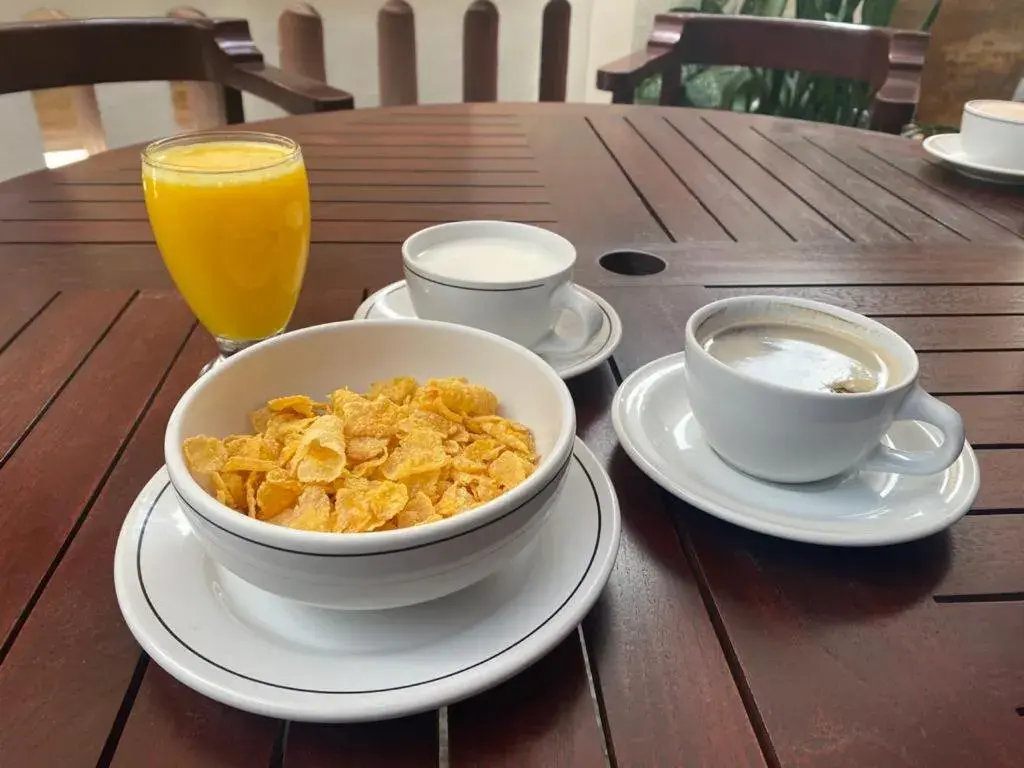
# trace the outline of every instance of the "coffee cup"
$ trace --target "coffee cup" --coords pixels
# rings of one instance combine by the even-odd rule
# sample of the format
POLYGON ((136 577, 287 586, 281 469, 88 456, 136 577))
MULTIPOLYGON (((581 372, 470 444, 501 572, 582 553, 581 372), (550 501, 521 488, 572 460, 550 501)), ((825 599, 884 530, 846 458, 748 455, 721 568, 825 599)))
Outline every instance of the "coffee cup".
MULTIPOLYGON (((603 319, 599 307, 575 289, 572 280, 576 254, 574 246, 563 237, 539 227, 499 221, 463 221, 438 225, 416 232, 402 244, 403 266, 410 300, 418 318, 462 324, 495 333, 540 353, 573 352, 585 346, 599 329, 603 319), (552 331, 565 310, 579 317, 579 335, 565 339, 552 331)), ((382 313, 391 317, 402 316, 385 295, 377 305, 382 313)))
POLYGON ((960 136, 961 146, 965 154, 975 163, 1005 170, 1024 171, 1024 102, 993 100, 973 100, 966 103, 963 111, 960 136))
POLYGON ((752 476, 773 482, 798 483, 823 480, 857 469, 920 475, 938 473, 958 459, 964 444, 963 422, 955 410, 925 392, 918 383, 918 357, 910 345, 890 328, 858 314, 816 301, 774 296, 744 296, 712 302, 692 315, 685 328, 686 378, 690 405, 708 443, 727 463, 752 476), (898 420, 919 420, 935 426, 943 439, 931 450, 916 452, 900 451, 885 442, 886 431, 898 420))

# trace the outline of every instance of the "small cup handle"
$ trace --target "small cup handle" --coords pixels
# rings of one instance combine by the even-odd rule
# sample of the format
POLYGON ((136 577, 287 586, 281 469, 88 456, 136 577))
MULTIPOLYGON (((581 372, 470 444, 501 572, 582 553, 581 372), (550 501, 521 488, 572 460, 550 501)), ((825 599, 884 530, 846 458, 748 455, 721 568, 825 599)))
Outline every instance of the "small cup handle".
POLYGON ((568 353, 577 351, 587 344, 599 330, 603 321, 603 315, 598 305, 575 288, 573 283, 565 283, 552 295, 552 304, 560 310, 569 310, 580 319, 584 331, 576 339, 564 339, 552 333, 531 348, 536 353, 568 353))
POLYGON ((962 452, 964 443, 964 429, 961 417, 953 408, 933 397, 915 385, 898 409, 895 420, 918 420, 935 426, 943 433, 943 442, 933 450, 914 452, 903 451, 881 445, 872 453, 861 468, 872 471, 885 471, 899 474, 918 475, 934 474, 945 469, 955 462, 962 452))
POLYGON ((374 306, 381 314, 390 319, 404 319, 409 316, 399 312, 390 305, 390 299, 399 291, 391 290, 385 293, 377 299, 374 306))

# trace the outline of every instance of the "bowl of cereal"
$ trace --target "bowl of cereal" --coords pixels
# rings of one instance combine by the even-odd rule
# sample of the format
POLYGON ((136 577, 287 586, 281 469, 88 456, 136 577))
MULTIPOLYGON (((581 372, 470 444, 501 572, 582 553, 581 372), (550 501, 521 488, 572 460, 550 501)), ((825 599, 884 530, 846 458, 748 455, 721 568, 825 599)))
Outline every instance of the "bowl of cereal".
POLYGON ((342 609, 382 609, 428 601, 462 589, 501 569, 535 539, 564 480, 574 441, 575 414, 568 388, 550 366, 529 350, 493 334, 453 324, 415 320, 343 321, 289 332, 238 353, 197 380, 182 397, 169 419, 163 448, 170 481, 191 528, 213 562, 263 590, 309 604, 342 609))

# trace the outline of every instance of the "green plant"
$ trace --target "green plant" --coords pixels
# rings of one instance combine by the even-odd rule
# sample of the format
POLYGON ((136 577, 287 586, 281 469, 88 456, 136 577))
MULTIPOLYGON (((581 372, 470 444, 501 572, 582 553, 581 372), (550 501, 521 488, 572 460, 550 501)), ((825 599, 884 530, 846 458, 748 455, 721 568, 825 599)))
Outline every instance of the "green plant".
MULTIPOLYGON (((727 66, 685 65, 683 69, 683 86, 678 105, 751 112, 847 125, 865 125, 872 95, 866 84, 848 80, 793 71, 727 66)), ((796 18, 852 23, 857 22, 872 26, 888 26, 899 0, 795 0, 796 18)), ((787 5, 786 0, 692 0, 672 10, 708 13, 734 13, 762 16, 783 16, 787 5)), ((653 76, 637 88, 636 103, 657 103, 661 79, 653 76)), ((941 6, 941 0, 936 0, 921 27, 925 30, 929 29, 941 6)))

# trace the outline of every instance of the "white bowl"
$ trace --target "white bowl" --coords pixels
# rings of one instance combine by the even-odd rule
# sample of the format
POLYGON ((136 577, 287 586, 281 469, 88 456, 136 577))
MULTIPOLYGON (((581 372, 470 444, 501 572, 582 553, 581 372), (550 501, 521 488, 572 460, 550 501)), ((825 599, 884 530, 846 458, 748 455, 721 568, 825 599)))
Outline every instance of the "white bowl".
POLYGON ((380 609, 428 601, 469 586, 503 567, 534 540, 564 479, 572 451, 576 416, 569 390, 551 367, 531 351, 491 333, 452 324, 415 320, 343 321, 295 331, 262 343, 236 355, 203 376, 183 395, 168 421, 164 449, 170 481, 198 539, 214 561, 259 588, 291 599, 331 608, 380 609), (342 386, 361 391, 373 381, 408 374, 422 381, 432 377, 463 376, 492 390, 499 398, 501 413, 531 428, 541 459, 537 470, 520 485, 495 500, 445 520, 408 529, 356 534, 326 533, 295 530, 252 519, 217 502, 198 485, 184 463, 180 445, 187 437, 204 434, 221 437, 250 431, 247 414, 273 397, 305 393, 317 399, 342 386))

